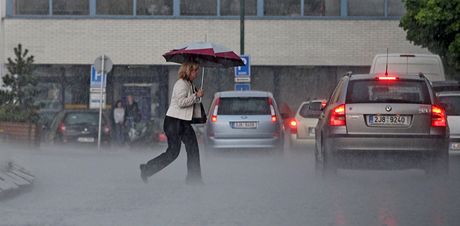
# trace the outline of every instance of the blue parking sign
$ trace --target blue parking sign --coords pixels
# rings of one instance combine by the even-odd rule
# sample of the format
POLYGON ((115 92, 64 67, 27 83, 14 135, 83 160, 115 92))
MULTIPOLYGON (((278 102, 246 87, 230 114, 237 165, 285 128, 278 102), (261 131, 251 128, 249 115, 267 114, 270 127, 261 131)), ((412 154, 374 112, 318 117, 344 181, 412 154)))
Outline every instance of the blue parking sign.
POLYGON ((101 88, 101 85, 102 77, 104 77, 104 81, 103 88, 107 87, 106 86, 106 77, 108 76, 102 76, 102 73, 97 73, 94 67, 94 65, 91 66, 91 70, 90 87, 93 88, 101 88))
POLYGON ((247 91, 251 90, 251 88, 250 83, 235 83, 234 88, 235 91, 247 91))
POLYGON ((250 56, 248 55, 242 55, 241 58, 245 64, 244 66, 235 67, 235 76, 250 76, 250 56))

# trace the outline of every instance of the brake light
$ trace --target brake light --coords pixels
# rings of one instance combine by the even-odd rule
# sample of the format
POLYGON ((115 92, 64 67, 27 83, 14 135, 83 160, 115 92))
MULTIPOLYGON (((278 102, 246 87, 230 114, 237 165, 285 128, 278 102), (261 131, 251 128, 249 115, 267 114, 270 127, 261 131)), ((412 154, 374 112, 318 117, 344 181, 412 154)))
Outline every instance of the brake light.
POLYGON ((432 122, 432 126, 435 127, 447 127, 446 118, 445 110, 442 108, 438 106, 434 105, 432 105, 431 110, 432 122))
POLYGON ((321 104, 321 108, 324 109, 327 103, 326 101, 322 101, 321 104))
POLYGON ((214 104, 213 112, 211 116, 211 122, 217 122, 217 117, 218 107, 220 103, 220 98, 217 98, 214 104))
POLYGON ((343 104, 338 106, 331 111, 330 122, 329 120, 329 125, 334 126, 344 126, 346 125, 345 108, 345 104, 343 104))
POLYGON ((65 132, 66 128, 65 124, 63 123, 65 122, 61 122, 58 127, 58 131, 62 134, 65 132))
POLYGON ((296 122, 295 118, 289 120, 289 124, 288 125, 290 130, 292 134, 296 134, 297 132, 297 120, 296 122))
POLYGON ((157 141, 160 142, 166 142, 167 140, 167 138, 164 132, 160 132, 162 133, 158 133, 157 137, 157 141))
POLYGON ((378 80, 387 81, 394 81, 398 79, 398 77, 394 76, 381 76, 377 77, 378 80))
POLYGON ((277 121, 277 117, 273 106, 273 100, 270 98, 268 98, 268 103, 270 107, 271 116, 271 120, 272 122, 276 122, 277 121))

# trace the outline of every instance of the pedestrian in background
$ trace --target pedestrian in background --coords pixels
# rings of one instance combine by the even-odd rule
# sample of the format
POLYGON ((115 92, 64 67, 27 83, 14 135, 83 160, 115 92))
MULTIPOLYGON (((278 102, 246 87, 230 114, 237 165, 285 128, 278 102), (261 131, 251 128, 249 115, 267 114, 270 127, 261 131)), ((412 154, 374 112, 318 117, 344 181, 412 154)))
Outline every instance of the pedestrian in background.
POLYGON ((178 157, 182 142, 184 143, 187 154, 187 175, 186 180, 187 184, 202 184, 202 180, 198 144, 195 132, 191 125, 191 122, 194 110, 193 108, 195 103, 200 103, 204 93, 202 89, 197 90, 197 92, 193 92, 193 88, 192 81, 196 79, 199 66, 197 63, 186 62, 182 64, 178 72, 179 78, 176 82, 173 88, 170 104, 164 120, 164 130, 167 137, 168 147, 166 151, 157 157, 140 166, 142 180, 146 183, 149 177, 166 167, 178 157))
POLYGON ((115 105, 115 108, 113 112, 113 118, 115 125, 115 136, 119 144, 123 146, 125 138, 124 140, 125 135, 124 130, 125 109, 124 108, 121 100, 118 100, 115 105))

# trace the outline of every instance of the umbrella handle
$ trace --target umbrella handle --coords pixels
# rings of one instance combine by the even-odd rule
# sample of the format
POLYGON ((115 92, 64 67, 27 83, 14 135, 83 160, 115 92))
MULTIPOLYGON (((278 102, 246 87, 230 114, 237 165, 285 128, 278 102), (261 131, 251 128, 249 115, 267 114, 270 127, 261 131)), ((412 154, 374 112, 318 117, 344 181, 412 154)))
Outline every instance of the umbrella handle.
POLYGON ((203 89, 204 79, 204 73, 205 75, 204 71, 205 73, 204 68, 202 68, 202 75, 201 80, 201 84, 200 88, 203 89))

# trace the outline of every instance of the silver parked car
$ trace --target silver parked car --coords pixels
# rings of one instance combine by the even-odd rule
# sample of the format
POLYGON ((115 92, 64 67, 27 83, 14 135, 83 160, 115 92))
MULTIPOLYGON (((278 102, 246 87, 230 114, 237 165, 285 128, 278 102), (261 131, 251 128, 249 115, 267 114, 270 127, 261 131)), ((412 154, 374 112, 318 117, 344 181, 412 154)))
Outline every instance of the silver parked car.
POLYGON ((448 172, 448 144, 449 132, 445 111, 438 103, 434 93, 428 81, 423 75, 399 76, 364 74, 366 75, 346 75, 339 82, 325 107, 316 127, 316 148, 315 153, 317 169, 327 173, 336 173, 337 168, 390 168, 394 169, 417 168, 422 168, 429 172, 444 174, 448 172))
POLYGON ((450 154, 460 154, 460 91, 452 91, 448 92, 441 92, 437 94, 439 100, 442 106, 445 108, 450 131, 450 139, 449 150, 450 154))
POLYGON ((273 96, 270 92, 256 91, 227 91, 216 93, 213 100, 208 114, 209 118, 205 126, 205 148, 207 151, 219 149, 252 148, 277 150, 282 151, 284 144, 284 137, 283 128, 278 108, 273 96))
POLYGON ((303 144, 314 143, 315 135, 315 128, 318 122, 318 118, 321 114, 321 110, 323 106, 326 102, 326 100, 312 100, 301 103, 295 115, 288 124, 289 129, 286 131, 289 131, 289 140, 291 147, 295 147, 299 146, 303 144))

